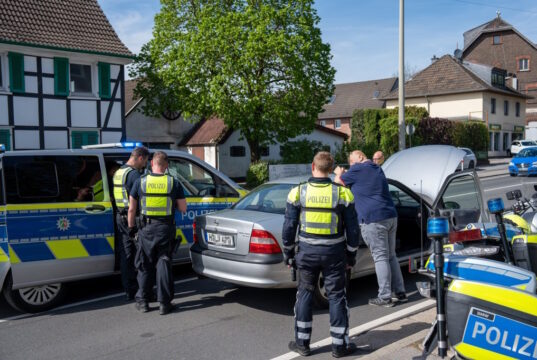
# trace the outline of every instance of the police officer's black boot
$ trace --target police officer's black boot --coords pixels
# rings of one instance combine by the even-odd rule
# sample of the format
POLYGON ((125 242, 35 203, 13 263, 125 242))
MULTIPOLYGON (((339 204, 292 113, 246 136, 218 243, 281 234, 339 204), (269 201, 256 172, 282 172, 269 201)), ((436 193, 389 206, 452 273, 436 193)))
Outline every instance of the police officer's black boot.
POLYGON ((147 313, 149 310, 148 304, 145 302, 136 302, 135 305, 136 309, 141 312, 143 313, 147 313))
POLYGON ((352 354, 357 350, 357 346, 353 343, 348 343, 350 344, 345 344, 341 346, 338 346, 332 350, 332 356, 336 358, 347 356, 352 354))
POLYGON ((290 343, 289 341, 288 347, 291 351, 296 352, 303 356, 309 356, 311 353, 310 347, 307 345, 300 345, 295 342, 296 341, 291 341, 290 343))

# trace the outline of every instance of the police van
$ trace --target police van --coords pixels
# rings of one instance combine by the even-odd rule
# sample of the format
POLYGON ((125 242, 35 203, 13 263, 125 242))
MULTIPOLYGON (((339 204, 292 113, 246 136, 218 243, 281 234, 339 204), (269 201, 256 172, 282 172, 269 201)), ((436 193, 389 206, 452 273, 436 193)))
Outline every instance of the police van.
MULTIPOLYGON (((39 312, 53 307, 59 303, 64 295, 66 282, 114 274, 119 268, 115 237, 116 232, 112 193, 112 177, 114 172, 127 161, 136 143, 121 144, 120 148, 105 148, 73 150, 49 150, 4 152, 0 156, 0 284, 6 301, 16 309, 27 312, 39 312)), ((229 207, 247 192, 222 173, 188 153, 180 151, 164 150, 169 156, 169 173, 179 181, 183 188, 188 204, 186 214, 176 213, 176 235, 181 244, 174 254, 174 262, 190 262, 188 249, 193 240, 192 224, 196 216, 229 207)))

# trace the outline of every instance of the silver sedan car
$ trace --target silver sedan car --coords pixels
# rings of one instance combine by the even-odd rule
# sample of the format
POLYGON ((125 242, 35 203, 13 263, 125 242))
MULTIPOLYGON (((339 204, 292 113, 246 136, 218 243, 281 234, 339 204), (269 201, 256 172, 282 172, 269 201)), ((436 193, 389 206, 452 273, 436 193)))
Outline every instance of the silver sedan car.
MULTIPOLYGON (((297 286, 292 280, 290 271, 283 262, 281 234, 288 192, 295 186, 306 181, 309 177, 294 177, 269 182, 257 187, 231 208, 213 213, 196 217, 194 243, 190 250, 193 269, 199 275, 246 286, 269 288, 287 288, 297 286)), ((430 244, 426 238, 426 220, 432 208, 450 208, 454 217, 460 216, 459 222, 476 222, 487 216, 479 209, 484 209, 479 182, 473 171, 455 172, 465 154, 462 150, 449 146, 434 145, 411 148, 392 155, 383 166, 389 185, 389 190, 398 213, 397 245, 396 250, 401 263, 420 256, 420 248, 428 253, 430 244)), ((374 264, 368 248, 363 244, 358 248, 357 263, 350 272, 350 279, 374 273, 374 264)), ((321 275, 314 295, 318 305, 325 306, 327 302, 323 288, 323 280, 321 275)))

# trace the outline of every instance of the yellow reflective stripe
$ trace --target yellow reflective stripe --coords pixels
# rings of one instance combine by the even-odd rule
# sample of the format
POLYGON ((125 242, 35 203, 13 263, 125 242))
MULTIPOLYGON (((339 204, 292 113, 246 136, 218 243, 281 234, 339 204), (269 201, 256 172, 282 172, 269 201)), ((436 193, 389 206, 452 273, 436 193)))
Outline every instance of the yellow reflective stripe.
POLYGON ((176 228, 176 239, 180 239, 179 243, 182 243, 183 241, 187 242, 187 240, 184 234, 180 228, 176 228))
POLYGON ((300 204, 300 198, 299 191, 299 187, 293 187, 288 194, 287 201, 287 202, 292 204, 296 206, 300 204))
POLYGON ((454 348, 458 354, 468 359, 485 359, 506 360, 512 360, 517 358, 510 357, 468 344, 462 342, 454 346, 454 348))
POLYGON ((248 194, 249 192, 248 190, 244 189, 235 188, 235 189, 239 194, 240 198, 241 198, 248 194))
POLYGON ((88 257, 89 254, 79 239, 73 239, 69 240, 54 240, 46 241, 46 243, 56 259, 68 259, 75 258, 88 257))
POLYGON ((507 214, 502 216, 504 217, 502 218, 509 220, 522 229, 525 234, 529 233, 531 229, 530 225, 525 219, 518 215, 514 214, 507 214))
POLYGON ((5 253, 2 249, 1 247, 0 250, 0 263, 9 262, 9 258, 7 254, 5 254, 5 253))
POLYGON ((514 289, 487 284, 462 280, 454 280, 449 287, 449 291, 476 298, 485 301, 500 305, 508 308, 512 308, 525 313, 535 316, 537 316, 537 296, 522 291, 518 291, 514 289))
POLYGON ((113 237, 106 237, 107 240, 112 249, 115 250, 115 238, 113 237))
POLYGON ((8 245, 9 247, 9 258, 11 263, 14 264, 20 263, 20 259, 19 258, 10 245, 8 245))
POLYGON ((107 201, 102 202, 81 202, 61 203, 39 204, 7 204, 7 211, 33 210, 37 210, 60 209, 72 209, 70 208, 83 209, 90 205, 101 205, 107 208, 112 208, 111 202, 107 201))

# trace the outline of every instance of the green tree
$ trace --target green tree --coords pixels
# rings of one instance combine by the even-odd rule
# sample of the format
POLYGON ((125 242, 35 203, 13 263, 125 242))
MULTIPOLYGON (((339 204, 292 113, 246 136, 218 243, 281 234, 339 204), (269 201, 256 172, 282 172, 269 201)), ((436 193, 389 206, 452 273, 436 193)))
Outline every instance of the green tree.
POLYGON ((313 0, 161 0, 162 8, 156 16, 152 39, 143 47, 129 75, 140 79, 134 93, 146 99, 146 105, 142 110, 149 115, 158 115, 164 111, 182 111, 184 118, 193 121, 199 118, 214 115, 221 117, 228 127, 239 130, 250 146, 252 161, 258 161, 261 147, 276 141, 282 142, 303 133, 312 131, 318 115, 328 98, 332 95, 335 70, 330 64, 331 57, 329 45, 322 42, 318 16, 313 7, 313 0))

